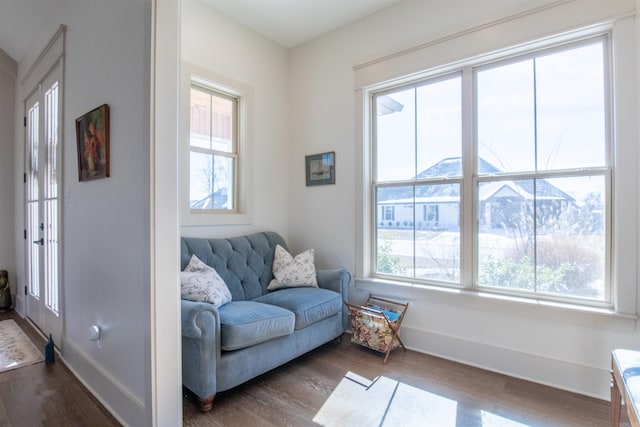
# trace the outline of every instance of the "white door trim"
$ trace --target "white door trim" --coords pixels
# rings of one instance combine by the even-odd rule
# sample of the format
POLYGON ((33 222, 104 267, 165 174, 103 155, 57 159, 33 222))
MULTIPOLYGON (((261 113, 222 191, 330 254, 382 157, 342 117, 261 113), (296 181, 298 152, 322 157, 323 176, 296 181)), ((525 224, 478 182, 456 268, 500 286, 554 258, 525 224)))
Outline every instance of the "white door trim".
POLYGON ((153 426, 182 426, 181 334, 179 276, 179 234, 178 191, 178 120, 180 45, 180 0, 154 0, 152 12, 151 44, 150 161, 150 312, 151 335, 150 392, 146 402, 148 410, 147 414, 153 426))

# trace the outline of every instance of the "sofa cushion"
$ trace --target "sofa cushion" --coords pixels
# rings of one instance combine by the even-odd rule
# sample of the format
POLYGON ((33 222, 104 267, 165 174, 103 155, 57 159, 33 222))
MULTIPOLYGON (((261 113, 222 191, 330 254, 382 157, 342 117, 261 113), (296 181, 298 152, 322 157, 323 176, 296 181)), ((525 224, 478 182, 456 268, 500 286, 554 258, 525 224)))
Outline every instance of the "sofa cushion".
POLYGON ((230 292, 227 286, 215 270, 211 267, 205 264, 194 255, 185 270, 180 273, 181 287, 181 297, 186 300, 207 302, 219 307, 231 301, 232 297, 230 292))
POLYGON ((304 288, 290 288, 278 290, 254 299, 254 301, 269 304, 280 307, 295 313, 295 329, 301 329, 322 320, 342 312, 342 296, 338 293, 327 289, 306 287, 304 288))
POLYGON ((294 257, 280 245, 276 245, 274 254, 273 267, 272 267, 275 280, 272 280, 267 289, 272 290, 288 287, 302 287, 307 286, 314 287, 318 287, 314 262, 314 250, 310 249, 299 254, 294 257))
POLYGON ((236 350, 276 338, 288 335, 294 331, 295 317, 292 312, 281 307, 253 301, 233 301, 219 308, 219 312, 221 328, 221 349, 227 351, 236 350))

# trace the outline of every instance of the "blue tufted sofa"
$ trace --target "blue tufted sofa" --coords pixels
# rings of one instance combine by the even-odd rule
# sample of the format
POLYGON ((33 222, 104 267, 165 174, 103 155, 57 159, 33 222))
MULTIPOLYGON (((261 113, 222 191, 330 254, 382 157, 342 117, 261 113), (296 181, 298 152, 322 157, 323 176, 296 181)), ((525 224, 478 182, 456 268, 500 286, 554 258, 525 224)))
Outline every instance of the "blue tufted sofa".
POLYGON ((193 254, 216 270, 230 289, 233 301, 217 308, 208 303, 181 300, 182 334, 182 384, 198 396, 202 411, 210 411, 216 392, 230 389, 291 360, 343 334, 348 319, 344 305, 351 276, 347 270, 316 270, 319 288, 288 288, 268 292, 266 288, 273 278, 272 267, 276 244, 288 249, 283 238, 275 232, 262 232, 239 237, 207 239, 182 237, 181 242, 181 270, 185 268, 193 254))

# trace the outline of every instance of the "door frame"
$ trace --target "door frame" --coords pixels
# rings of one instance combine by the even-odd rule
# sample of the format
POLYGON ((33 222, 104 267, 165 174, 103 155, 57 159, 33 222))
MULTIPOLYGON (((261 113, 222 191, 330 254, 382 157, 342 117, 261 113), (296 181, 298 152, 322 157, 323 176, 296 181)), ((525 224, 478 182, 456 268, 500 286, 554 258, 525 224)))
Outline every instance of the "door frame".
POLYGON ((150 336, 149 392, 145 401, 150 425, 182 426, 182 378, 180 300, 179 285, 179 239, 180 233, 178 205, 178 142, 180 53, 181 0, 153 0, 151 17, 150 100, 150 265, 150 336))
MULTIPOLYGON (((58 344, 62 343, 65 335, 64 314, 65 309, 64 305, 63 254, 61 239, 64 235, 63 230, 63 197, 64 181, 62 148, 64 144, 64 90, 65 86, 64 81, 65 71, 64 60, 66 25, 60 25, 53 36, 20 81, 21 90, 24 95, 22 102, 26 120, 26 103, 39 88, 41 84, 55 72, 59 72, 58 129, 59 142, 58 163, 58 206, 57 210, 58 218, 58 239, 60 240, 58 254, 58 269, 59 335, 58 344)), ((29 277, 27 271, 29 264, 27 260, 28 250, 27 245, 33 244, 27 237, 27 216, 26 201, 27 197, 26 188, 23 188, 23 220, 25 235, 23 252, 25 259, 24 267, 25 278, 29 277)), ((25 123, 23 141, 23 167, 26 181, 27 142, 26 121, 25 123)), ((24 299, 22 307, 26 315, 28 315, 28 284, 25 279, 24 288, 24 299)))

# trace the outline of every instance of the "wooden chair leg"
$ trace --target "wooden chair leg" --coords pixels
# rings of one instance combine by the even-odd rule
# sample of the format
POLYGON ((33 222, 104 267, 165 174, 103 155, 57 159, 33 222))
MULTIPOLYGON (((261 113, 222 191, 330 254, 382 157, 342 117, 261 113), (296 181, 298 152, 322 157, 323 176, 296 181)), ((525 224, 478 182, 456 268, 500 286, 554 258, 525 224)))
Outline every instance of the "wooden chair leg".
POLYGON ((612 378, 610 387, 611 395, 611 423, 612 427, 618 427, 620 422, 621 406, 621 396, 620 391, 617 385, 615 378, 612 372, 612 378))
POLYGON ((215 397, 215 395, 199 399, 200 403, 200 408, 201 412, 207 412, 211 410, 212 408, 213 401, 215 397))

